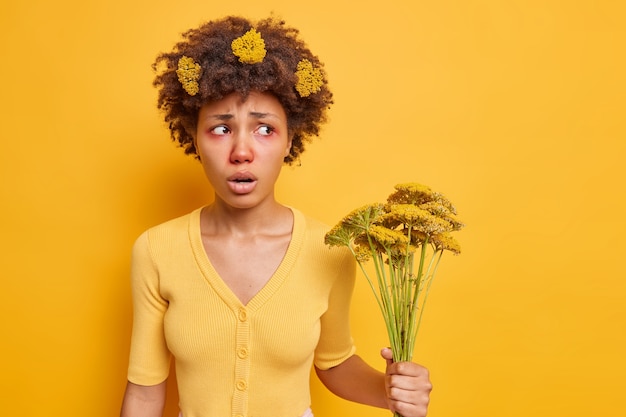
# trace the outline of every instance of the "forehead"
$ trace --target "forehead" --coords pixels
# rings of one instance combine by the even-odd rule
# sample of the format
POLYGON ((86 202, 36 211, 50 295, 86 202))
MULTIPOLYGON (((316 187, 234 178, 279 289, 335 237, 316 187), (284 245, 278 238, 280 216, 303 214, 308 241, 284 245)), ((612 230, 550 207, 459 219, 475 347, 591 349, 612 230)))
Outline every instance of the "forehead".
POLYGON ((273 94, 253 91, 245 97, 238 93, 232 93, 219 100, 211 101, 204 104, 200 110, 200 115, 205 117, 215 114, 226 114, 234 116, 252 114, 265 114, 280 118, 282 120, 286 120, 286 113, 283 107, 277 98, 273 94))

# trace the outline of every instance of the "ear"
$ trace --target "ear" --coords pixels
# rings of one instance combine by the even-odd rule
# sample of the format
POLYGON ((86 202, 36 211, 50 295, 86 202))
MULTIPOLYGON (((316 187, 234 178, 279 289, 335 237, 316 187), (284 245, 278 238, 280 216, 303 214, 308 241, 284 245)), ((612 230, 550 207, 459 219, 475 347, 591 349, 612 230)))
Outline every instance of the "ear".
POLYGON ((285 152, 284 156, 287 157, 290 153, 293 141, 293 134, 290 134, 289 137, 285 152))
POLYGON ((197 138, 197 133, 195 129, 191 131, 192 142, 195 150, 196 155, 200 158, 200 155, 198 151, 197 138))

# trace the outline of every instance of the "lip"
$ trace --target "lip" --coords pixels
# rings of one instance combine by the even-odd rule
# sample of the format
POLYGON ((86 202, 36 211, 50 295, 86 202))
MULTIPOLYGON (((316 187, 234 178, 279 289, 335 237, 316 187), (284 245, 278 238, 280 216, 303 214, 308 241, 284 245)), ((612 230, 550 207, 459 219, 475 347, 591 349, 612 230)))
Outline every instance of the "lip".
POLYGON ((235 194, 247 194, 253 191, 256 187, 258 181, 256 177, 250 172, 242 171, 234 174, 227 178, 227 181, 231 191, 235 194))

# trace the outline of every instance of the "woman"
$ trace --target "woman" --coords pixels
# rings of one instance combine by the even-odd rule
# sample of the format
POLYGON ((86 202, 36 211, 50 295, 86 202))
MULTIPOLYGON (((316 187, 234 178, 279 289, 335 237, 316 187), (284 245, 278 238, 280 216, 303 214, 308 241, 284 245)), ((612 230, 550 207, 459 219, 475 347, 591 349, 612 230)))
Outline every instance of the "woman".
POLYGON ((214 190, 214 202, 187 215, 150 229, 140 236, 134 246, 132 271, 134 319, 128 380, 121 417, 162 416, 170 357, 175 357, 181 413, 184 417, 255 416, 289 417, 310 416, 309 374, 312 363, 322 383, 342 398, 399 412, 405 417, 425 416, 431 387, 426 369, 414 363, 393 363, 388 348, 381 352, 388 365, 384 374, 370 367, 356 355, 349 330, 349 304, 356 269, 350 253, 336 248, 329 250, 322 242, 328 227, 275 200, 274 187, 283 164, 296 161, 310 138, 318 134, 332 100, 321 62, 283 21, 268 19, 254 23, 239 17, 228 17, 187 32, 173 51, 157 57, 155 86, 159 89, 159 108, 164 112, 174 140, 199 159, 214 190))

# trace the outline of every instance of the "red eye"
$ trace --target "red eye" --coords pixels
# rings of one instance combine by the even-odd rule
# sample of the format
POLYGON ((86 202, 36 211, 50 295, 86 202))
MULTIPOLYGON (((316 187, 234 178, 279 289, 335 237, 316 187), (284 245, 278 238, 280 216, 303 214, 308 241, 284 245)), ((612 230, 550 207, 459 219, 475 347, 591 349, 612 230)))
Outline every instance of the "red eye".
POLYGON ((220 125, 215 127, 210 130, 211 133, 217 135, 225 135, 229 133, 230 133, 230 129, 226 126, 224 125, 220 125))
POLYGON ((267 136, 271 135, 274 131, 275 130, 271 127, 267 125, 262 125, 257 129, 257 133, 263 136, 267 136))

